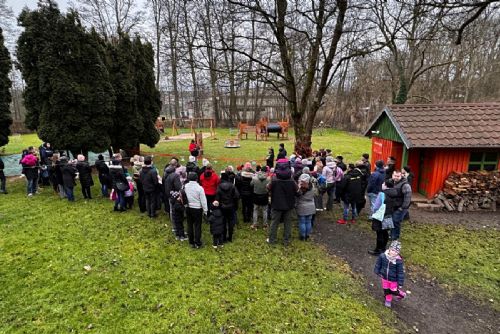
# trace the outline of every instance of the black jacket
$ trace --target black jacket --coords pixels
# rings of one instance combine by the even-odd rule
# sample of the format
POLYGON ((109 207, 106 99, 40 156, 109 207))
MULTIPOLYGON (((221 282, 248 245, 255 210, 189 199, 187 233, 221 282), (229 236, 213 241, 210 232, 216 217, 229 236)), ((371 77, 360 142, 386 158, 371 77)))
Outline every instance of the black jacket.
POLYGON ((295 206, 295 195, 297 191, 297 185, 292 179, 286 180, 281 180, 275 177, 274 176, 270 183, 271 203, 271 208, 278 210, 292 210, 295 206))
POLYGON ((224 222, 224 218, 220 209, 218 208, 214 208, 209 218, 208 219, 209 225, 210 223, 210 233, 213 235, 220 234, 224 233, 224 229, 225 225, 224 222))
POLYGON ((100 183, 106 185, 111 186, 111 180, 109 168, 107 164, 106 164, 104 160, 96 160, 95 165, 98 172, 98 175, 100 183))
POLYGON ((199 168, 196 163, 192 162, 188 162, 186 165, 186 172, 187 176, 190 172, 196 172, 194 173, 199 174, 199 168))
POLYGON ((78 170, 80 183, 82 187, 89 187, 94 185, 92 177, 92 171, 90 166, 87 162, 83 161, 79 161, 76 165, 76 169, 78 170))
POLYGON ((366 180, 366 176, 357 168, 353 169, 345 174, 342 181, 337 186, 342 187, 339 189, 340 195, 343 201, 349 203, 358 203, 364 201, 364 190, 363 188, 365 184, 363 180, 366 180))
POLYGON ((180 179, 180 175, 176 173, 174 168, 174 172, 169 173, 165 180, 164 181, 164 185, 165 193, 169 198, 170 196, 170 192, 173 191, 180 191, 182 187, 182 183, 180 179))
POLYGON ((111 165, 109 168, 112 186, 115 191, 118 191, 117 186, 116 187, 117 182, 122 182, 128 184, 123 168, 121 165, 111 165))
POLYGON ((253 176, 251 173, 242 171, 242 173, 236 176, 236 187, 237 187, 241 197, 249 197, 253 195, 253 187, 251 183, 253 176), (248 173, 249 175, 246 174, 248 173))
POLYGON ((150 166, 143 166, 140 173, 140 178, 144 192, 145 193, 153 193, 156 191, 158 183, 158 176, 156 170, 150 166))
POLYGON ((4 163, 2 159, 1 158, 0 156, 0 177, 3 177, 4 175, 4 163))
POLYGON ((64 187, 71 188, 73 188, 75 184, 75 179, 77 170, 75 166, 69 163, 63 166, 62 169, 62 175, 63 183, 64 187))
POLYGON ((228 181, 222 180, 220 184, 219 184, 217 188, 215 200, 219 201, 219 206, 224 209, 228 209, 236 207, 236 204, 240 196, 238 191, 232 183, 228 181))

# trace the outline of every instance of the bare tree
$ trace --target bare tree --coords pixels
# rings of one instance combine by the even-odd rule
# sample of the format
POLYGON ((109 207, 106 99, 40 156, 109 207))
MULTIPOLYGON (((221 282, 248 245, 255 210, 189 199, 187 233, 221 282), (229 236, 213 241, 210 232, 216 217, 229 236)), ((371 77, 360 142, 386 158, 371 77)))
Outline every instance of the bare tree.
POLYGON ((138 0, 74 0, 69 4, 79 12, 83 20, 96 29, 99 33, 103 35, 105 39, 109 39, 113 36, 118 36, 123 33, 131 33, 143 20, 144 12, 138 9, 138 0))

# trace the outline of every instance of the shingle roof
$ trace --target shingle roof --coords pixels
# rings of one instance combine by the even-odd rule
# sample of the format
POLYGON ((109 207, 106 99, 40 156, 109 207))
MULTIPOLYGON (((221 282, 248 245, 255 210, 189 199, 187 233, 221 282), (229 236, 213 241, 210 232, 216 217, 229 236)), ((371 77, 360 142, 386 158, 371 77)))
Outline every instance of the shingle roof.
POLYGON ((384 114, 388 116, 407 148, 443 147, 448 148, 500 148, 500 101, 491 103, 468 103, 413 105, 409 104, 395 105, 388 106, 375 120, 364 135, 370 135, 373 127, 384 114))

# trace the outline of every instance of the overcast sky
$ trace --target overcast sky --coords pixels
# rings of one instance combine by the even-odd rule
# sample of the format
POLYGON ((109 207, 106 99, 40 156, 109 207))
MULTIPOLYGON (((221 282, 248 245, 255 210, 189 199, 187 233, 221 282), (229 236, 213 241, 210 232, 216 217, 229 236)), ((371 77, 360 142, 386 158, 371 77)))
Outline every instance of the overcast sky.
MULTIPOLYGON (((14 13, 17 17, 24 7, 27 6, 31 9, 33 9, 37 7, 38 0, 7 0, 6 2, 7 6, 11 7, 13 9, 14 13)), ((65 11, 68 5, 68 0, 56 0, 61 11, 65 11)))

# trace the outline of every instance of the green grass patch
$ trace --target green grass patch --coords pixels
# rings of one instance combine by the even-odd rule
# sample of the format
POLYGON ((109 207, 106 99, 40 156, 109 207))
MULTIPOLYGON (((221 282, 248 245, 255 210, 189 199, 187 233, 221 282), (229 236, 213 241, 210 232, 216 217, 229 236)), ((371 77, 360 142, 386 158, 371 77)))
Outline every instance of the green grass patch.
POLYGON ((405 257, 408 263, 423 267, 432 275, 438 278, 440 282, 448 285, 452 288, 464 293, 475 299, 489 303, 489 299, 493 299, 493 306, 500 311, 500 263, 499 259, 500 249, 500 232, 496 230, 470 230, 457 226, 430 224, 416 224, 404 224, 403 228, 402 239, 405 257))
MULTIPOLYGON (((367 296, 362 283, 355 279, 347 265, 310 243, 293 242, 291 248, 271 247, 265 243, 265 231, 252 231, 240 222, 233 242, 220 251, 212 250, 207 225, 203 225, 203 241, 209 246, 196 251, 173 239, 168 219, 163 214, 158 220, 151 220, 138 212, 114 213, 110 200, 98 198, 85 202, 79 192, 79 185, 75 190, 77 200, 74 204, 60 199, 48 188, 33 198, 26 198, 24 181, 11 179, 8 185, 9 194, 0 199, 0 317, 0 332, 18 333, 81 332, 90 327, 100 333, 328 333, 392 333, 393 316, 377 301, 367 296)), ((245 160, 263 158, 269 144, 247 140, 242 149, 232 151, 228 156, 245 160)), ((213 141, 207 139, 204 144, 207 154, 221 168, 230 160, 223 160, 223 140, 213 141)), ((342 154, 341 144, 350 147, 348 134, 333 131, 330 141, 323 139, 324 145, 342 154)), ((180 155, 186 153, 188 141, 161 144, 153 151, 180 155)), ((351 137, 363 150, 351 153, 357 157, 365 151, 367 140, 361 137, 351 137)), ((160 168, 168 160, 165 156, 155 162, 160 168)), ((15 151, 29 145, 25 140, 15 151)), ((96 198, 99 190, 96 185, 92 190, 96 198)), ((287 147, 291 150, 292 144, 289 140, 287 147)))
POLYGON ((31 146, 38 148, 42 143, 42 142, 38 137, 36 133, 32 134, 20 135, 9 136, 9 142, 7 145, 0 147, 0 154, 4 155, 15 154, 21 154, 22 150, 27 148, 31 146))

